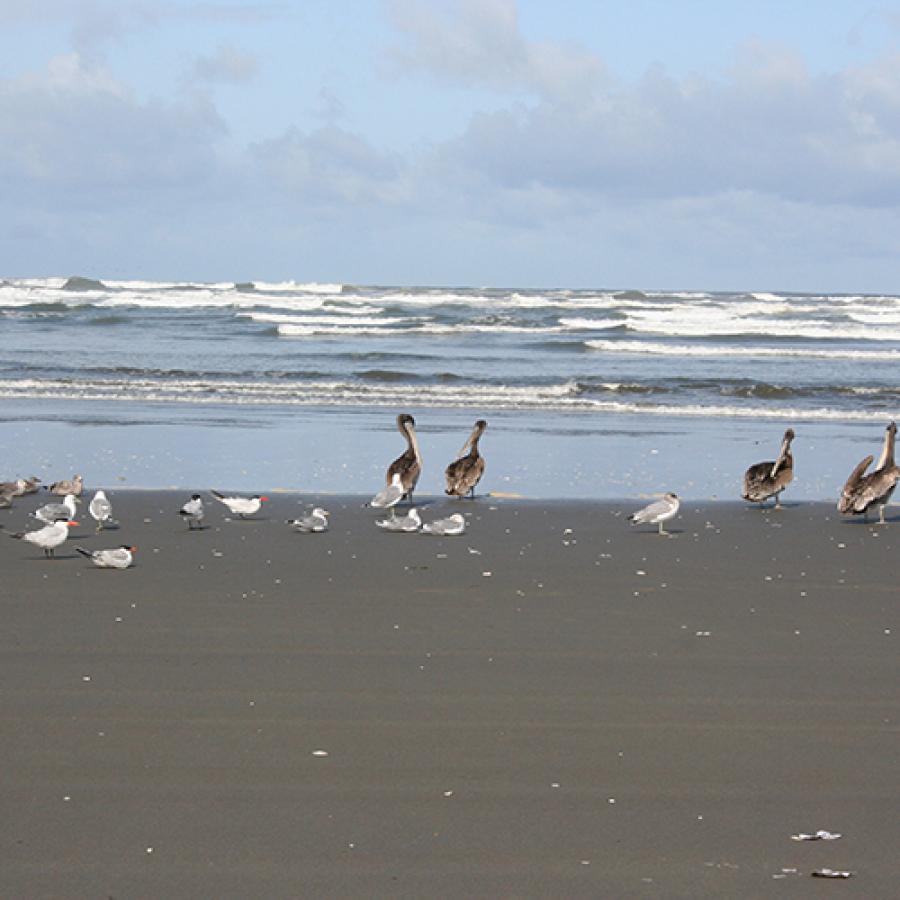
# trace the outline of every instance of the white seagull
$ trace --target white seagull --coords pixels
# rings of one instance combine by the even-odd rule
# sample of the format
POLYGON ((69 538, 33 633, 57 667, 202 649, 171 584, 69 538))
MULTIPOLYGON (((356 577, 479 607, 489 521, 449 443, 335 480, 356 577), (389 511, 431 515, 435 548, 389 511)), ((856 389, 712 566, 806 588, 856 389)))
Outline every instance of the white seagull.
POLYGON ((303 533, 318 533, 325 532, 328 527, 328 520, 329 512, 319 507, 315 507, 309 515, 286 521, 296 530, 303 533))
POLYGON ((78 521, 61 519, 36 531, 22 532, 10 535, 14 538, 27 541, 42 549, 45 556, 49 558, 55 556, 55 549, 64 543, 68 536, 69 528, 79 525, 78 521))
POLYGON ((61 503, 52 503, 46 504, 40 507, 32 513, 33 517, 48 525, 54 523, 61 518, 74 519, 76 515, 76 506, 77 500, 74 494, 67 494, 61 503))
POLYGON ((392 508, 398 504, 406 492, 401 483, 401 474, 398 472, 394 472, 391 483, 373 497, 368 505, 375 508, 392 508))
POLYGON ((464 534, 466 525, 463 515, 459 513, 455 513, 448 517, 432 521, 423 525, 422 532, 441 536, 454 536, 464 534))
POLYGON ((133 565, 133 554, 137 548, 133 546, 122 545, 121 547, 111 549, 89 550, 79 547, 75 547, 78 553, 90 559, 95 566, 102 568, 125 569, 133 565))
POLYGON ((97 490, 88 507, 90 514, 97 524, 97 532, 101 531, 106 523, 113 521, 111 519, 112 508, 111 503, 103 490, 97 490))
POLYGON ((264 496, 255 495, 249 498, 233 496, 226 496, 216 490, 211 490, 210 493, 227 507, 232 514, 245 518, 247 516, 255 514, 260 508, 262 503, 267 502, 268 498, 264 496))
POLYGON ((376 521, 377 526, 387 531, 413 533, 418 531, 422 525, 421 519, 416 509, 412 507, 405 516, 400 517, 393 514, 391 518, 376 521))
POLYGON ((194 530, 195 524, 198 528, 202 528, 202 523, 205 513, 203 502, 200 494, 193 494, 189 500, 180 508, 179 513, 187 522, 190 530, 194 530))
POLYGON ((636 525, 643 524, 658 524, 660 534, 668 534, 662 524, 677 515, 680 505, 680 500, 675 493, 666 493, 663 498, 639 510, 628 517, 629 522, 636 525))

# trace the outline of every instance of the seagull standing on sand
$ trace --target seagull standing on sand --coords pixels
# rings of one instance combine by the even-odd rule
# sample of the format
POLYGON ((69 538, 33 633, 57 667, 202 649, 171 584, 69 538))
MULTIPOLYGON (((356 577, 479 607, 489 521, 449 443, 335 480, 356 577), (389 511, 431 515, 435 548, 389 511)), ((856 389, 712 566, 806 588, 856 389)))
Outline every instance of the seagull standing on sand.
POLYGON ((112 508, 111 503, 103 490, 97 490, 88 507, 90 514, 97 524, 96 530, 98 532, 102 530, 106 523, 111 521, 112 508))
POLYGON ((202 529, 202 523, 205 513, 203 502, 200 494, 195 494, 179 509, 179 515, 185 518, 189 526, 189 530, 193 530, 195 526, 202 529))
POLYGON ((415 420, 410 414, 400 414, 397 418, 397 426, 400 432, 407 439, 407 448, 404 453, 391 463, 386 472, 386 484, 390 486, 394 483, 395 475, 399 475, 404 494, 412 504, 413 493, 421 472, 421 457, 415 429, 415 420))
POLYGON ((459 458, 446 467, 445 474, 447 486, 445 490, 446 495, 461 497, 468 496, 474 499, 474 491, 483 474, 485 466, 484 458, 479 453, 478 443, 480 438, 487 426, 487 422, 481 419, 476 422, 472 432, 459 453, 459 458))
POLYGON ((78 521, 61 519, 53 523, 35 531, 15 533, 10 536, 33 544, 43 550, 45 557, 52 558, 55 554, 55 549, 64 543, 68 536, 69 528, 79 525, 78 521))
POLYGON ((73 493, 76 497, 80 497, 83 491, 83 478, 80 474, 76 474, 72 479, 55 482, 49 485, 47 489, 52 493, 62 496, 73 493))
POLYGON ((680 506, 680 500, 675 493, 666 493, 663 498, 639 510, 627 518, 633 525, 648 524, 658 524, 660 534, 670 534, 665 531, 663 523, 676 515, 680 506))
POLYGON ((416 509, 413 506, 404 517, 394 515, 390 518, 376 521, 376 525, 386 531, 410 533, 416 532, 422 527, 422 521, 416 509))
POLYGON ((267 502, 268 498, 264 496, 256 495, 248 498, 233 496, 227 496, 215 490, 211 490, 210 493, 227 507, 231 513, 242 518, 256 513, 260 508, 262 503, 267 502))
POLYGON ((303 533, 321 533, 326 531, 328 527, 328 518, 329 512, 319 507, 315 507, 309 515, 292 520, 288 520, 286 523, 290 525, 296 530, 303 533))
POLYGON ((760 462, 749 467, 744 476, 742 499, 761 504, 771 497, 775 498, 775 509, 781 509, 780 495, 793 479, 793 458, 789 449, 796 433, 789 428, 784 433, 778 458, 773 461, 760 462))
POLYGON ((133 554, 137 548, 123 545, 121 547, 110 549, 104 549, 91 551, 80 547, 75 547, 78 553, 90 559, 95 566, 102 568, 125 569, 133 565, 133 554))
POLYGON ((32 516, 44 523, 50 525, 63 518, 68 519, 74 519, 76 515, 76 505, 77 501, 74 494, 67 494, 61 503, 51 503, 43 505, 33 512, 32 516))
POLYGON ((895 463, 894 456, 897 425, 892 421, 886 429, 882 451, 875 469, 867 475, 863 474, 875 457, 870 455, 863 459, 852 472, 843 488, 837 507, 842 514, 864 515, 867 521, 869 510, 876 506, 880 507, 879 524, 885 524, 885 509, 900 479, 900 469, 895 463))
POLYGON ((371 500, 368 505, 375 508, 389 508, 393 509, 400 501, 403 497, 405 492, 401 480, 400 472, 395 472, 392 477, 391 483, 375 495, 371 500))
POLYGON ((422 532, 442 536, 453 536, 462 535, 465 531, 465 520, 462 514, 456 513, 448 517, 435 520, 422 526, 422 532))

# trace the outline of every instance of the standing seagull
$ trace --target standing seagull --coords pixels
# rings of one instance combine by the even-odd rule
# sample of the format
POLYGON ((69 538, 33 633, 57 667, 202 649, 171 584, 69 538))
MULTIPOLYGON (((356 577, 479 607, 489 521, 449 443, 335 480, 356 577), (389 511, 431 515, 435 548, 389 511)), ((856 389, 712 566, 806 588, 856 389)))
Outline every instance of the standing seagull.
POLYGON ((205 513, 203 502, 200 494, 193 494, 191 498, 179 509, 179 514, 187 520, 189 526, 189 530, 193 530, 195 525, 199 528, 203 528, 202 523, 205 513))
POLYGON ((52 503, 46 504, 40 507, 32 513, 33 517, 48 525, 54 523, 62 518, 70 519, 74 519, 76 515, 76 505, 77 501, 74 494, 67 494, 61 503, 52 503))
POLYGON ((96 528, 97 532, 101 531, 104 527, 106 523, 111 522, 111 518, 112 508, 111 503, 103 490, 97 490, 88 507, 90 514, 97 524, 96 528))
POLYGON ((896 423, 892 422, 887 426, 882 451, 875 469, 867 475, 863 474, 873 460, 872 454, 862 460, 852 472, 843 488, 837 509, 843 514, 863 514, 867 521, 870 508, 876 506, 880 509, 879 524, 885 524, 885 509, 900 479, 900 470, 894 460, 894 453, 897 428, 896 423))
POLYGON ((663 498, 639 510, 628 517, 628 521, 635 525, 644 524, 658 524, 660 534, 670 534, 664 530, 663 523, 676 515, 680 506, 680 500, 675 493, 666 493, 663 498))
POLYGON ((462 535, 465 531, 465 520, 462 514, 455 513, 450 516, 445 518, 435 520, 422 526, 422 532, 440 536, 453 536, 462 535))
POLYGON ((422 527, 422 521, 416 509, 413 506, 404 517, 393 515, 390 518, 376 521, 376 525, 381 528, 388 531, 411 533, 416 532, 422 527))
POLYGON ((63 496, 67 494, 73 494, 77 497, 81 496, 83 489, 83 478, 80 474, 76 474, 72 479, 55 482, 49 485, 47 489, 52 493, 63 496))
POLYGON ((226 496, 216 490, 211 490, 210 493, 227 507, 233 515, 237 515, 242 518, 255 513, 260 509, 262 503, 267 502, 268 498, 264 496, 255 495, 249 498, 238 497, 234 496, 226 496))
POLYGON ((137 548, 124 545, 113 549, 89 550, 79 547, 75 547, 78 553, 90 559, 96 567, 104 568, 125 569, 133 565, 133 554, 137 548))
POLYGON ((315 507, 309 515, 292 520, 288 520, 287 524, 291 525, 296 530, 303 533, 321 533, 326 531, 328 527, 328 518, 329 512, 319 507, 315 507))
POLYGON ((79 525, 78 521, 61 519, 55 522, 35 531, 15 533, 10 536, 18 539, 28 541, 43 550, 45 557, 50 558, 54 557, 56 548, 63 544, 68 536, 69 528, 79 525))
POLYGON ((790 451, 791 443, 795 436, 794 431, 789 428, 784 433, 778 458, 773 461, 762 462, 749 467, 744 476, 742 499, 762 504, 771 497, 775 498, 775 508, 780 510, 780 495, 793 479, 793 458, 790 451))
POLYGON ((401 477, 399 472, 395 472, 389 485, 376 494, 371 500, 368 505, 375 508, 392 508, 397 505, 404 496, 404 489, 401 482, 401 477))
POLYGON ((445 472, 447 485, 445 493, 451 496, 463 497, 467 494, 474 499, 475 488, 483 474, 485 466, 484 458, 479 453, 478 443, 480 438, 487 426, 487 422, 481 419, 476 422, 472 432, 459 453, 459 457, 446 468, 445 472))
POLYGON ((390 486, 394 481, 395 475, 399 475, 404 494, 412 504, 413 493, 421 472, 421 458, 415 428, 415 420, 410 414, 400 414, 397 418, 397 426, 400 432, 407 439, 407 448, 402 455, 391 463, 386 472, 386 484, 390 486))

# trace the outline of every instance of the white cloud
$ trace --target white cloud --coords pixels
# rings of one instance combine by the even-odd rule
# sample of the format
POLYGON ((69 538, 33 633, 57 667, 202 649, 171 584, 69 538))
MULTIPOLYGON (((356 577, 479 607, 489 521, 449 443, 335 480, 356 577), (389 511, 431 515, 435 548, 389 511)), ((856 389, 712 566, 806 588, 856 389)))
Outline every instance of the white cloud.
POLYGON ((200 56, 196 59, 192 68, 192 74, 195 80, 207 82, 240 83, 250 81, 258 72, 258 60, 254 55, 242 52, 233 47, 227 46, 221 46, 212 54, 200 56))
POLYGON ((425 72, 439 79, 471 87, 491 90, 535 93, 542 96, 562 97, 589 94, 605 75, 604 66, 598 58, 577 45, 527 41, 520 31, 515 0, 466 0, 426 4, 418 0, 391 0, 389 9, 394 26, 407 38, 406 46, 394 48, 387 55, 396 73, 425 72))

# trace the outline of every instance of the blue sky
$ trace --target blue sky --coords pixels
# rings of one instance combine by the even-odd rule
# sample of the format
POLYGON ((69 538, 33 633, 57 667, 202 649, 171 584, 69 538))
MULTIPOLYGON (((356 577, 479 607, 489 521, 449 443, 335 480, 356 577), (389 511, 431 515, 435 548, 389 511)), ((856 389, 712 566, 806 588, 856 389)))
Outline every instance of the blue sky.
POLYGON ((667 0, 542 0, 377 0, 250 3, 170 0, 43 0, 39 5, 0 0, 0 277, 81 274, 97 277, 210 280, 295 279, 360 283, 900 292, 900 3, 667 0))

